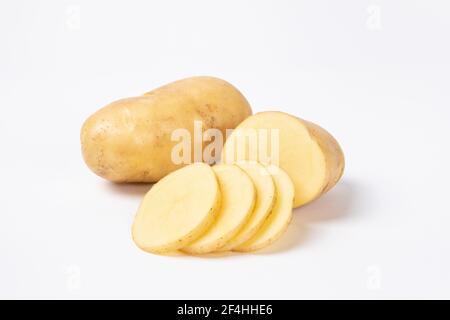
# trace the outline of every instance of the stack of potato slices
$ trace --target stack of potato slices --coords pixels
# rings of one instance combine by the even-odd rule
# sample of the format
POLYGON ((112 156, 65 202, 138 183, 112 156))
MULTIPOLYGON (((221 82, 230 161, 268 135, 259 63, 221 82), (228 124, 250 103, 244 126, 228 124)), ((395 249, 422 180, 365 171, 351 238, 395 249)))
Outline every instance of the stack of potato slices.
POLYGON ((195 163, 173 172, 156 183, 145 196, 138 210, 132 229, 134 241, 140 248, 148 252, 162 254, 179 251, 191 254, 204 254, 225 251, 252 251, 262 249, 280 238, 291 221, 294 197, 294 186, 288 175, 281 169, 268 171, 265 166, 257 162, 239 162, 235 164, 219 164, 212 167, 203 163, 195 163))

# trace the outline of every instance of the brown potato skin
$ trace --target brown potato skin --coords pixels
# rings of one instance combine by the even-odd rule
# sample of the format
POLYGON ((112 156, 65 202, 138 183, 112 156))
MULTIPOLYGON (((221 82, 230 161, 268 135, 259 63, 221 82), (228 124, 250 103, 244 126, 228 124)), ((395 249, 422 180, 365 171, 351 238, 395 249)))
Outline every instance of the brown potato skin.
POLYGON ((180 80, 161 87, 140 96, 118 100, 97 111, 86 120, 81 129, 81 144, 83 158, 89 168, 99 176, 113 182, 156 182, 169 173, 184 166, 184 164, 177 165, 172 162, 171 157, 172 148, 180 142, 171 140, 172 131, 179 128, 187 128, 193 137, 194 121, 203 121, 203 131, 213 127, 222 131, 225 138, 225 129, 233 129, 246 118, 252 114, 251 107, 245 98, 234 86, 223 80, 213 77, 199 76, 180 80))
POLYGON ((345 161, 344 154, 339 144, 335 138, 327 131, 318 125, 308 121, 302 119, 298 119, 306 125, 311 135, 319 145, 325 155, 327 170, 327 181, 324 185, 322 191, 318 196, 319 196, 325 193, 335 186, 342 176, 344 171, 345 165, 345 161))

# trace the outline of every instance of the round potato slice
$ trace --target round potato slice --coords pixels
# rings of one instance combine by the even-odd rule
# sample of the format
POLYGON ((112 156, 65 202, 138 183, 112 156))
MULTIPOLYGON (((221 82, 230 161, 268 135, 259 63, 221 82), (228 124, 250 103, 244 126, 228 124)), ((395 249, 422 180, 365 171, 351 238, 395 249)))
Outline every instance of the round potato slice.
POLYGON ((278 239, 284 232, 288 226, 291 220, 295 190, 292 181, 286 173, 280 169, 275 173, 273 175, 273 179, 275 183, 276 191, 276 200, 271 213, 262 226, 252 238, 243 244, 235 248, 234 251, 240 251, 242 252, 259 250, 269 245, 278 239))
POLYGON ((181 249, 184 252, 195 254, 203 254, 213 252, 225 244, 228 240, 232 238, 247 221, 254 208, 256 193, 255 188, 252 181, 245 172, 235 165, 216 165, 213 168, 217 178, 221 192, 221 206, 216 219, 209 229, 199 238, 187 246, 181 249))
POLYGON ((217 251, 227 251, 239 246, 251 238, 258 230, 262 225, 270 213, 275 201, 275 188, 273 180, 270 174, 263 165, 256 162, 250 162, 244 161, 236 164, 249 175, 255 185, 256 191, 256 201, 254 209, 248 221, 234 237, 217 251))
POLYGON ((173 172, 156 183, 145 196, 136 215, 132 229, 133 238, 138 247, 146 251, 154 253, 164 253, 182 248, 206 231, 214 220, 220 204, 220 191, 216 177, 211 167, 203 163, 195 163, 173 172))

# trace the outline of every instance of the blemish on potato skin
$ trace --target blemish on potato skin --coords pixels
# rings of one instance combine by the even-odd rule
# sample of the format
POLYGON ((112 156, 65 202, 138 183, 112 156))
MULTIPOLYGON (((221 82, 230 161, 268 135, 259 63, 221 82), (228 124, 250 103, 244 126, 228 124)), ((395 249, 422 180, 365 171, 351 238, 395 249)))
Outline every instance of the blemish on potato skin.
POLYGON ((218 106, 217 105, 205 104, 206 108, 208 111, 209 112, 216 112, 218 110, 218 106))

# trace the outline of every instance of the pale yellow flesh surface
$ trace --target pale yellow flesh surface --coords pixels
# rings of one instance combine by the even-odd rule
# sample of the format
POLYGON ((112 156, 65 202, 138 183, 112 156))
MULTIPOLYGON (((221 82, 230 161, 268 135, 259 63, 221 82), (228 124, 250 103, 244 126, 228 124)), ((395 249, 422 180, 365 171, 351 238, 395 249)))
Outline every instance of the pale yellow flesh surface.
POLYGON ((252 181, 244 171, 235 165, 216 165, 213 168, 217 178, 221 192, 221 207, 214 222, 208 230, 196 240, 187 246, 181 249, 181 251, 193 254, 204 254, 212 252, 224 245, 228 240, 232 238, 247 221, 252 212, 255 203, 256 193, 255 188, 252 181))
POLYGON ((275 186, 271 176, 264 166, 255 162, 240 162, 236 164, 249 175, 255 185, 256 191, 256 199, 255 206, 247 222, 236 235, 217 251, 228 251, 240 245, 250 239, 258 230, 265 221, 271 210, 275 201, 275 186))
POLYGON ((281 237, 287 228, 292 218, 292 214, 294 194, 294 187, 292 181, 286 173, 280 169, 279 171, 272 176, 276 187, 276 200, 271 213, 256 234, 251 239, 234 249, 234 251, 246 252, 258 250, 266 247, 281 237))
POLYGON ((216 177, 211 167, 202 163, 195 163, 170 174, 155 184, 145 196, 137 212, 132 229, 133 240, 143 250, 154 253, 164 253, 182 248, 200 236, 213 222, 220 206, 220 191, 216 177))
POLYGON ((238 126, 227 140, 222 155, 222 161, 226 163, 232 163, 243 159, 248 160, 256 160, 265 164, 271 164, 281 167, 290 177, 294 183, 295 193, 294 208, 303 205, 313 200, 334 186, 342 175, 344 164, 344 159, 342 151, 336 140, 324 129, 314 124, 282 112, 262 112, 249 117, 238 126), (261 143, 261 134, 267 138, 267 144, 261 143), (272 157, 269 159, 261 156, 261 152, 272 157), (279 139, 272 135, 276 130, 279 139), (251 142, 253 137, 257 144, 251 142), (274 147, 278 140, 278 148, 274 147), (252 149, 259 152, 252 153, 252 149), (261 151, 262 145, 266 148, 261 151))

